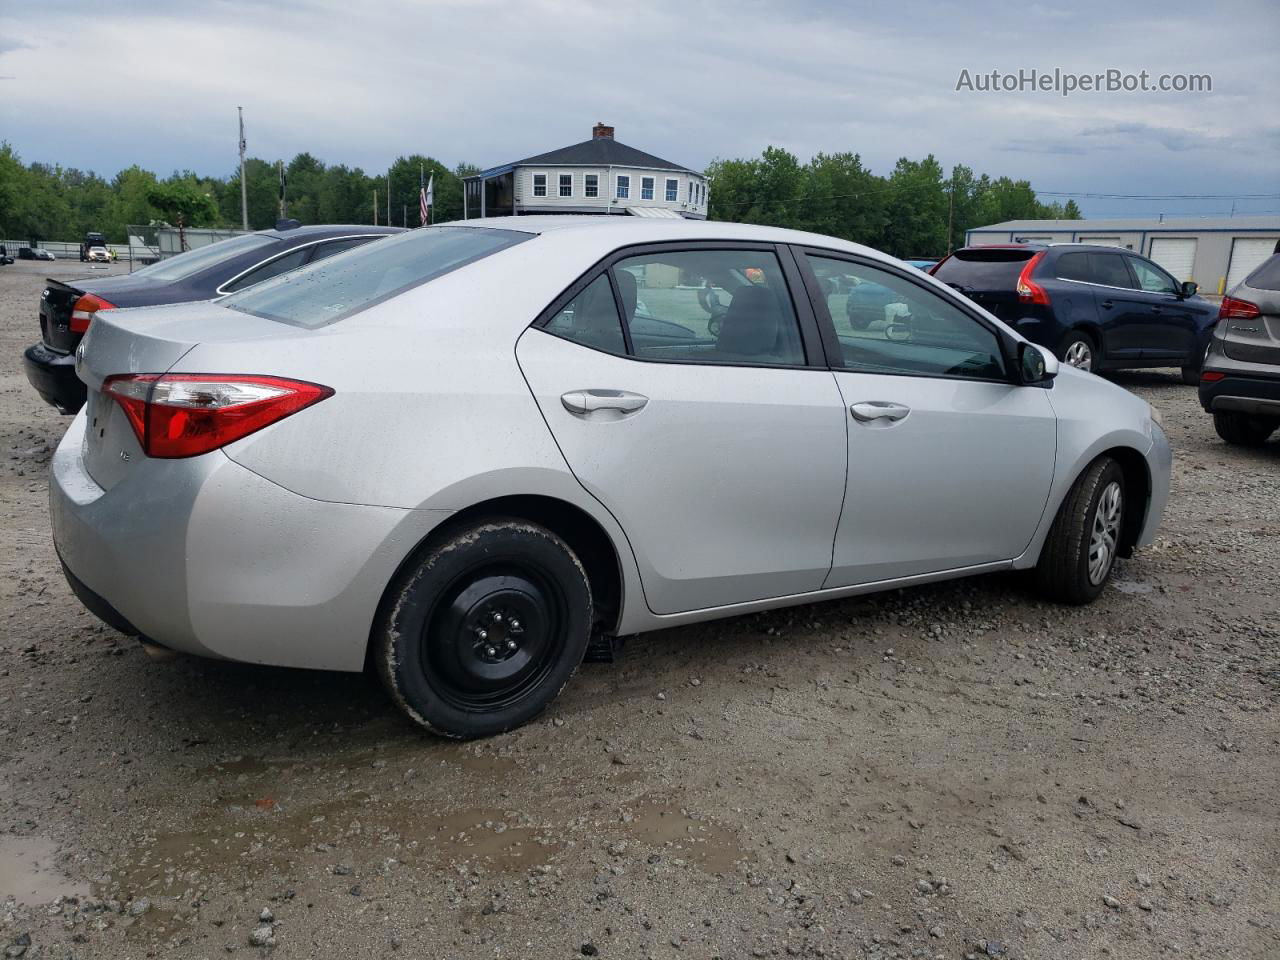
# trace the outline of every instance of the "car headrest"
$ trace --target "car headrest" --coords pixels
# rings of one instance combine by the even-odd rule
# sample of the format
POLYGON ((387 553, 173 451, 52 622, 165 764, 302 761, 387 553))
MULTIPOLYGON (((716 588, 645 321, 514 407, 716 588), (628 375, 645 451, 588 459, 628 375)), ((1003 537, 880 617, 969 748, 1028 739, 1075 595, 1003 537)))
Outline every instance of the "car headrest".
POLYGON ((735 292, 723 319, 717 342, 718 351, 745 357, 760 356, 773 353, 778 343, 780 314, 776 299, 772 291, 765 287, 745 286, 735 292))

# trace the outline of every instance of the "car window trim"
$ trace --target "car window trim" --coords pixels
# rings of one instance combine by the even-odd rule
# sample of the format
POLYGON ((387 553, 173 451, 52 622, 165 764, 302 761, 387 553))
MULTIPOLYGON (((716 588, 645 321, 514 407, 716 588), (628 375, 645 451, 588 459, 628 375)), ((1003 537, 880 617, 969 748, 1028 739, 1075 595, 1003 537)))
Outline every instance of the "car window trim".
MULTIPOLYGON (((335 236, 328 236, 324 238, 297 244, 254 264, 220 284, 215 290, 215 296, 223 296, 240 291, 225 289, 250 273, 267 265, 276 260, 294 253, 301 249, 317 247, 321 244, 339 240, 354 239, 358 238, 372 240, 395 234, 375 233, 377 234, 358 234, 335 236)), ((315 251, 311 249, 306 259, 298 267, 306 266, 310 263, 315 251)))
POLYGON ((544 308, 530 325, 550 335, 590 350, 627 360, 645 363, 676 364, 693 367, 716 366, 754 369, 829 370, 825 351, 818 337, 818 325, 808 308, 807 299, 799 296, 794 284, 804 277, 788 273, 786 244, 762 241, 696 239, 676 241, 648 242, 619 247, 607 254, 590 267, 544 308), (619 289, 613 277, 613 266, 620 261, 651 253, 705 252, 709 250, 740 250, 772 252, 778 260, 799 330, 805 355, 804 364, 714 360, 689 360, 678 358, 642 357, 634 353, 628 324, 623 321, 624 312, 619 289), (550 322, 602 273, 608 274, 628 353, 618 354, 566 337, 546 328, 550 322))
MULTIPOLYGON (((943 299, 989 332, 996 338, 1004 368, 1004 376, 1000 378, 890 371, 876 371, 873 375, 920 377, 938 379, 1018 385, 1014 375, 1015 358, 1010 356, 1010 342, 1014 340, 1005 330, 977 312, 971 303, 962 302, 960 298, 951 293, 943 294, 919 277, 914 277, 890 264, 858 254, 807 245, 792 245, 796 261, 800 265, 806 288, 814 310, 818 317, 824 343, 830 356, 843 357, 842 347, 825 297, 811 265, 807 259, 809 255, 838 260, 883 271, 943 299)), ((869 371, 854 370, 844 365, 830 364, 827 368, 833 372, 854 373, 873 373, 869 371)))
POLYGON ((1131 274, 1134 278, 1138 292, 1150 295, 1166 296, 1175 299, 1179 299, 1180 284, 1169 272, 1153 261, 1134 253, 1125 253, 1125 258, 1131 274), (1161 275, 1173 283, 1173 289, 1161 291, 1146 290, 1141 284, 1141 279, 1137 274, 1135 262, 1140 260, 1151 266, 1161 275))

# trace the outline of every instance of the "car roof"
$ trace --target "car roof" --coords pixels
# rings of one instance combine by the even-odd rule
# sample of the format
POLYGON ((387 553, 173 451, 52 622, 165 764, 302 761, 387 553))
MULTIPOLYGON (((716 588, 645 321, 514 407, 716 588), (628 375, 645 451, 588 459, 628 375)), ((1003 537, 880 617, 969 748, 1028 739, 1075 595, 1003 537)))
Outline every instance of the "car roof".
POLYGON ((688 219, 635 217, 628 215, 548 215, 539 216, 501 217, 456 221, 438 226, 510 230, 531 234, 566 237, 574 235, 600 242, 615 248, 634 244, 653 243, 696 239, 747 242, 784 243, 858 254, 891 264, 900 264, 898 260, 873 248, 825 235, 771 226, 721 221, 709 221, 688 219))
POLYGON ((1025 249, 1035 251, 1045 251, 1069 248, 1080 250, 1086 250, 1105 251, 1134 254, 1133 250, 1108 244, 1099 244, 1080 242, 1065 242, 1058 242, 994 243, 990 244, 971 244, 961 248, 956 252, 989 249, 1025 249))

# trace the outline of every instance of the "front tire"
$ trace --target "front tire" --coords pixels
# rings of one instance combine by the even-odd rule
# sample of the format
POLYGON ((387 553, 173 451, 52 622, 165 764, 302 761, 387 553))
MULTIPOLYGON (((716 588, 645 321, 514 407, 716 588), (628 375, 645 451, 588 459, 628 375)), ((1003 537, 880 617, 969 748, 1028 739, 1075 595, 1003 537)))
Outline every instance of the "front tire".
POLYGON ((1034 573, 1040 592, 1048 598, 1062 603, 1078 605, 1090 603, 1101 594, 1112 572, 1123 526, 1125 503, 1125 488, 1123 471, 1115 460, 1104 456, 1093 462, 1076 481, 1060 508, 1044 545, 1034 573))
POLYGON ((375 662, 383 683, 401 710, 418 725, 449 738, 476 738, 508 731, 539 715, 558 694, 581 662, 590 637, 592 602, 588 578, 578 558, 563 540, 542 526, 516 519, 495 519, 459 528, 426 550, 392 585, 373 636, 375 662))
POLYGON ((1275 418, 1262 417, 1231 411, 1220 411, 1213 414, 1215 430, 1222 439, 1229 444, 1245 446, 1259 446, 1266 442, 1280 422, 1275 418))

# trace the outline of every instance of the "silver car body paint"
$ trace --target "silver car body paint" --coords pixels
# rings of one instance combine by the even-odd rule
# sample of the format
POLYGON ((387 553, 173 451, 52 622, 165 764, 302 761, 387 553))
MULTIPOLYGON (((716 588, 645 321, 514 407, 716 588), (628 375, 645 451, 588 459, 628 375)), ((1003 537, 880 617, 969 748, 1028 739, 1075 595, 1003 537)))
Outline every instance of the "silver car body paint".
MULTIPOLYGON (((287 666, 359 670, 384 589, 426 536, 456 512, 502 496, 537 495, 574 505, 596 521, 615 547, 623 589, 617 632, 624 633, 1034 563, 1058 506, 1083 466, 1109 447, 1124 446, 1147 457, 1153 488, 1140 542, 1150 542, 1168 494, 1169 448, 1145 403, 1098 378, 1063 367, 1051 389, 934 381, 800 370, 649 364, 590 351, 528 327, 545 307, 603 256, 626 245, 693 238, 798 243, 894 262, 876 251, 830 238, 750 225, 618 218, 498 219, 475 224, 542 234, 327 326, 308 330, 232 311, 215 303, 112 311, 94 319, 81 374, 92 398, 64 438, 52 462, 51 505, 55 543, 69 569, 151 639, 188 652, 287 666), (267 373, 327 384, 335 396, 215 452, 183 460, 154 460, 143 455, 120 408, 96 392, 111 373, 267 373), (911 426, 927 447, 901 443, 872 454, 847 410, 853 401, 897 398, 917 408, 900 427, 911 426), (577 421, 557 399, 566 390, 626 388, 652 399, 635 417, 616 423, 577 421), (842 501, 858 492, 857 477, 882 488, 883 515, 862 511, 875 520, 871 543, 860 542, 854 519, 837 535, 842 501), (993 457, 991 485, 975 503, 965 498, 982 480, 976 460, 933 503, 925 477, 954 481, 951 459, 965 442, 993 457), (1000 425, 1007 449, 958 415, 966 410, 1000 425), (893 517, 900 523, 926 554, 914 558, 892 543, 893 517), (606 430, 629 437, 637 450, 594 443, 606 430), (681 500, 664 503, 652 479, 669 478, 681 500), (905 465, 865 471, 880 455, 903 456, 905 465)), ((945 297, 951 290, 922 274, 945 297)))

